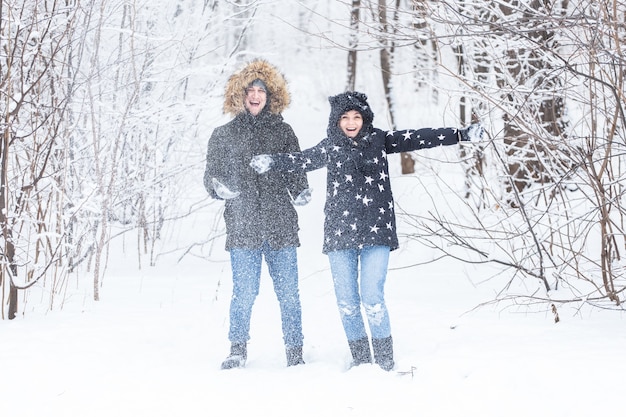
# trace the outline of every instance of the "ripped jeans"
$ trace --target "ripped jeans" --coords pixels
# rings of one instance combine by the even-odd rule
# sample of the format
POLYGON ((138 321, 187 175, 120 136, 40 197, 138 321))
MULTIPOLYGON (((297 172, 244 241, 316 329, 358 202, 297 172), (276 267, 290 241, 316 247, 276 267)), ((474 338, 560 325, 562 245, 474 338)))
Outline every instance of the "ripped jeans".
POLYGON ((355 341, 367 336, 360 305, 363 305, 372 338, 379 339, 385 338, 391 335, 390 322, 384 298, 384 286, 386 279, 390 248, 386 246, 371 246, 360 249, 354 249, 334 251, 328 253, 338 308, 346 336, 349 341, 355 341), (360 263, 360 281, 359 278, 359 261, 360 263))

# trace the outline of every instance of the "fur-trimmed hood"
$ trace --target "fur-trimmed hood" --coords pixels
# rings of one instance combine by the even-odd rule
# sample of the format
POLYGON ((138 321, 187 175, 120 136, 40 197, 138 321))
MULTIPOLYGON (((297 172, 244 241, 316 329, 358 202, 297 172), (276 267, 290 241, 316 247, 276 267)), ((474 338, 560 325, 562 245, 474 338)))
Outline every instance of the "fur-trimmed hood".
POLYGON ((257 59, 250 62, 237 72, 230 77, 226 85, 223 111, 234 116, 246 111, 244 101, 247 87, 256 79, 260 79, 267 85, 267 110, 273 114, 280 114, 287 108, 290 103, 290 96, 286 79, 278 69, 268 62, 262 59, 257 59))

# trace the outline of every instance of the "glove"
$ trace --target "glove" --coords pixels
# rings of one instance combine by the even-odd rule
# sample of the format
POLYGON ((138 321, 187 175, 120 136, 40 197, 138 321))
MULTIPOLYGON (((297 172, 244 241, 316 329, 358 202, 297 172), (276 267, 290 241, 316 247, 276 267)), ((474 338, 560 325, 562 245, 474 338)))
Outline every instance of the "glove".
POLYGON ((225 200, 230 199, 236 198, 240 195, 240 191, 232 191, 223 184, 216 179, 217 178, 212 178, 212 182, 213 188, 217 196, 225 200))
POLYGON ((311 199, 312 192, 312 188, 305 188, 294 200, 292 197, 291 201, 294 206, 303 206, 309 203, 311 199))
POLYGON ((484 129, 480 123, 475 123, 466 128, 459 131, 460 135, 460 140, 462 141, 477 142, 481 142, 483 137, 484 129))
POLYGON ((253 156, 251 160, 250 165, 257 173, 261 174, 269 171, 274 161, 273 160, 270 155, 262 154, 253 156))

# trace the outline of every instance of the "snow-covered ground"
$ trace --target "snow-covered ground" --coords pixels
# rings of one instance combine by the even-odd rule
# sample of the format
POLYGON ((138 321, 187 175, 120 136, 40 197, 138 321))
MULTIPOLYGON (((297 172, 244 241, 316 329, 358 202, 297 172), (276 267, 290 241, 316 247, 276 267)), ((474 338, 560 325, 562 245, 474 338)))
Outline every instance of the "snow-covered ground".
MULTIPOLYGON (((309 206, 300 208, 303 246, 299 249, 306 365, 286 369, 277 303, 265 270, 260 295, 254 309, 247 367, 223 372, 218 367, 230 348, 227 340, 230 270, 222 240, 194 250, 179 262, 180 251, 161 257, 156 267, 144 267, 138 271, 135 252, 119 244, 113 251, 98 303, 91 301, 88 292, 69 296, 62 311, 46 312, 31 298, 26 316, 0 322, 2 375, 0 389, 2 415, 14 417, 164 416, 251 415, 294 416, 418 416, 499 417, 616 415, 623 406, 626 336, 623 317, 617 312, 562 309, 558 324, 546 307, 537 311, 493 305, 475 309, 479 304, 493 299, 501 284, 494 278, 482 283, 481 269, 444 260, 411 268, 402 267, 428 258, 429 253, 412 242, 392 254, 387 290, 397 362, 395 370, 388 373, 371 364, 348 370, 349 352, 339 320, 326 258, 320 253, 324 174, 323 170, 309 175, 317 197, 309 206)), ((208 205, 204 213, 171 230, 165 241, 173 247, 180 247, 204 236, 220 207, 218 203, 208 205)), ((396 178, 396 197, 405 205, 419 201, 419 195, 402 189, 404 182, 396 178)))

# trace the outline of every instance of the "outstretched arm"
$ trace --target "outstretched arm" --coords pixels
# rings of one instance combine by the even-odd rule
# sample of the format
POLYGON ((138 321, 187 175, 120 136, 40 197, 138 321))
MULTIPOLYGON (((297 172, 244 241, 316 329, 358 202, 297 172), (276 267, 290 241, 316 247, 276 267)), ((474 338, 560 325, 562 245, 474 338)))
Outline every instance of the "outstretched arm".
POLYGON ((407 152, 441 146, 457 145, 460 141, 469 141, 476 142, 482 139, 483 128, 479 123, 471 125, 467 129, 447 128, 435 128, 409 129, 397 131, 389 131, 385 133, 386 150, 388 153, 407 152))
POLYGON ((326 139, 313 147, 300 152, 296 152, 267 155, 257 155, 252 158, 250 165, 259 174, 265 173, 271 169, 283 172, 307 172, 324 167, 327 163, 327 152, 326 139))

